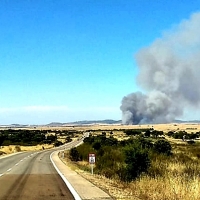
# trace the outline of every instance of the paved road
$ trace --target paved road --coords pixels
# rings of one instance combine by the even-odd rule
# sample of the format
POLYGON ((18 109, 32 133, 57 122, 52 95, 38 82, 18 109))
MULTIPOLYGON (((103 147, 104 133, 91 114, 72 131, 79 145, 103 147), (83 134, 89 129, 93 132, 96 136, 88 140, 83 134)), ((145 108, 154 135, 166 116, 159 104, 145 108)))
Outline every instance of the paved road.
MULTIPOLYGON (((64 182, 57 173, 50 160, 50 155, 54 150, 44 150, 46 151, 34 152, 28 152, 16 154, 12 156, 7 157, 0 159, 0 200, 41 200, 45 199, 52 200, 70 200, 75 199, 71 193, 64 182)), ((73 145, 75 145, 81 141, 76 141, 75 144, 69 144, 61 149, 68 148, 73 145)))

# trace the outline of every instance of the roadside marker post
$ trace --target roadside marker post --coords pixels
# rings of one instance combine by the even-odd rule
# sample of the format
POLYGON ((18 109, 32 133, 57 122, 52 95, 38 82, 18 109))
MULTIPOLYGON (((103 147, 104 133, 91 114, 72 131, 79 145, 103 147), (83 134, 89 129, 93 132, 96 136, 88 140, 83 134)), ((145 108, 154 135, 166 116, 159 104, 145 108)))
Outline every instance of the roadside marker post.
POLYGON ((89 153, 89 162, 91 166, 91 173, 93 176, 93 169, 95 162, 95 154, 93 153, 89 153))
POLYGON ((65 155, 64 154, 64 149, 62 152, 62 156, 63 160, 65 155))

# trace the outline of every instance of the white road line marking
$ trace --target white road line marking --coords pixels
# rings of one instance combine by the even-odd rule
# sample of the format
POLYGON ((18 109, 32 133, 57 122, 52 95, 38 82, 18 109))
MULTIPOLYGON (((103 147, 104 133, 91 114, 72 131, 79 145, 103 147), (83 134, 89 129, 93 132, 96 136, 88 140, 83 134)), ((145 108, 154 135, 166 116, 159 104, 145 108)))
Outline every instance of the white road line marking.
POLYGON ((0 177, 4 175, 5 174, 0 174, 0 177))
POLYGON ((23 159, 19 161, 22 162, 23 162, 23 160, 23 159))
POLYGON ((12 170, 12 168, 11 168, 7 170, 8 172, 12 170))
POLYGON ((14 164, 17 166, 19 163, 14 164))
POLYGON ((59 170, 52 158, 52 156, 55 152, 55 151, 51 153, 50 158, 51 161, 54 167, 65 183, 74 197, 75 199, 76 200, 81 200, 80 196, 79 195, 75 190, 70 183, 65 177, 59 170))

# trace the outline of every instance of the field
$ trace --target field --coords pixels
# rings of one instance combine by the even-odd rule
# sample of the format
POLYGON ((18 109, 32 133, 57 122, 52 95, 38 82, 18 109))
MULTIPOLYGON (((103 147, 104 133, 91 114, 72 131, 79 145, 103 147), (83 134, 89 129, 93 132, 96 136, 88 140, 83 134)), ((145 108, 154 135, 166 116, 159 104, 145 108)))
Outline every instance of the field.
MULTIPOLYGON (((139 125, 115 125, 97 124, 89 125, 71 126, 55 127, 51 127, 43 126, 34 128, 34 131, 35 130, 67 130, 84 131, 93 130, 97 131, 97 130, 101 131, 106 130, 111 131, 115 130, 117 131, 123 129, 137 129, 154 128, 155 130, 167 132, 170 131, 185 131, 189 132, 187 133, 200 131, 200 124, 194 123, 181 124, 177 123, 171 123, 167 124, 157 124, 139 125)), ((33 128, 29 128, 29 129, 33 129, 33 128)))
MULTIPOLYGON (((183 130, 181 131, 193 132, 200 131, 200 124, 194 123, 180 123, 182 124, 176 123, 170 123, 168 124, 156 124, 138 125, 122 125, 118 124, 114 125, 100 124, 87 125, 73 126, 52 127, 43 126, 24 128, 12 128, 15 129, 19 129, 38 130, 74 130, 78 131, 97 130, 111 130, 130 129, 137 129, 141 128, 142 129, 149 128, 153 128, 156 130, 160 130, 165 132, 172 131, 183 130)), ((0 131, 1 129, 5 129, 7 128, 1 127, 0 126, 0 131)))

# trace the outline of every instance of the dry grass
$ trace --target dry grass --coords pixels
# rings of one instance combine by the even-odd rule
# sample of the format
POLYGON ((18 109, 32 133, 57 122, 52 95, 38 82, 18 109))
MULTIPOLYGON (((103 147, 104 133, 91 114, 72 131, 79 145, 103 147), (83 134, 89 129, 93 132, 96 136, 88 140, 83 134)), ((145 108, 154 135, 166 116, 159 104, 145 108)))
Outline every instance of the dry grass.
MULTIPOLYGON (((79 166, 72 163, 68 160, 67 163, 74 170, 93 183, 99 187, 106 191, 113 197, 118 200, 164 200, 200 200, 200 178, 199 174, 200 168, 200 162, 198 157, 199 147, 199 143, 197 142, 196 146, 190 146, 181 140, 170 139, 170 141, 173 145, 173 152, 175 156, 170 160, 154 160, 153 167, 159 171, 161 175, 155 176, 145 175, 138 179, 129 183, 124 183, 118 180, 113 180, 97 174, 91 175, 89 170, 89 166, 87 162, 80 162, 79 166), (86 168, 86 171, 82 170, 86 168)), ((126 126, 110 126, 109 128, 115 129, 136 128, 149 128, 153 127, 155 131, 156 130, 160 130, 165 132, 174 131, 185 131, 189 133, 194 132, 200 131, 200 127, 199 124, 159 124, 157 125, 148 125, 126 126)), ((113 136, 121 140, 125 138, 124 132, 117 131, 113 131, 113 136)), ((107 125, 103 129, 101 125, 97 130, 102 129, 97 134, 101 134, 103 130, 105 130, 109 130, 107 125)), ((106 131, 107 135, 110 132, 106 131)))
MULTIPOLYGON (((168 174, 168 176, 164 177, 151 178, 149 177, 143 177, 139 180, 132 182, 129 187, 131 188, 132 193, 133 197, 135 196, 139 198, 139 199, 152 200, 183 200, 196 200, 200 199, 199 195, 200 189, 200 185, 199 183, 200 179, 198 178, 191 179, 186 181, 185 177, 180 176, 176 176, 168 174)), ((133 198, 129 197, 131 198, 129 199, 135 199, 133 198)))
POLYGON ((153 178, 146 176, 144 176, 141 178, 128 184, 121 182, 118 180, 113 180, 97 174, 91 175, 91 173, 87 171, 80 170, 76 165, 74 165, 68 161, 67 164, 74 170, 82 176, 107 192, 113 197, 117 200, 135 200, 139 199, 144 200, 198 200, 200 199, 199 195, 200 191, 200 177, 193 177, 192 179, 188 179, 188 178, 180 175, 174 176, 173 172, 172 174, 168 173, 166 176, 153 178))
MULTIPOLYGON (((185 162, 185 163, 178 162, 176 159, 169 161, 165 161, 162 166, 156 166, 160 168, 164 167, 164 174, 161 176, 152 177, 146 175, 130 183, 125 183, 115 179, 109 179, 103 176, 95 174, 91 175, 89 168, 91 168, 87 162, 79 162, 78 166, 66 158, 65 158, 64 162, 70 167, 82 176, 90 181, 107 192, 113 197, 118 200, 136 200, 138 199, 145 200, 199 200, 200 198, 199 194, 200 192, 200 177, 194 173, 198 173, 200 169, 200 166, 195 166, 195 164, 185 162), (85 171, 79 168, 84 168, 88 170, 85 171), (189 172, 185 171, 189 169, 189 172)), ((154 164, 155 165, 159 165, 159 162, 154 164)))
MULTIPOLYGON (((64 162, 66 162, 68 166, 99 187, 106 191, 112 196, 118 200, 164 200, 200 200, 200 177, 198 174, 200 170, 200 163, 197 156, 193 153, 188 151, 188 145, 183 146, 183 141, 171 139, 170 142, 182 146, 174 147, 173 150, 174 154, 181 155, 181 153, 186 154, 191 161, 185 162, 183 157, 183 161, 178 160, 174 159, 169 162, 162 162, 158 161, 154 163, 157 168, 163 172, 162 176, 142 176, 141 178, 130 183, 125 183, 118 181, 120 180, 109 179, 103 176, 95 174, 93 176, 89 171, 89 166, 87 162, 79 163, 82 169, 84 168, 88 170, 84 171, 78 168, 79 167, 65 158, 64 162)), ((109 130, 105 132, 113 131, 113 136, 122 141, 126 137, 120 129, 154 128, 154 130, 160 130, 165 132, 174 131, 187 131, 188 133, 200 131, 200 127, 199 124, 157 124, 155 125, 140 125, 126 126, 118 125, 100 126, 96 125, 92 126, 70 127, 51 127, 51 129, 58 130, 75 130, 80 131, 95 130, 99 130, 97 134, 101 134, 105 130, 109 130)), ((40 150, 43 146, 38 146, 34 147, 27 147, 24 149, 22 149, 26 147, 21 147, 22 150, 40 150)), ((7 150, 1 150, 9 153, 13 151, 13 147, 7 147, 6 146, 7 150)), ((47 127, 43 127, 42 129, 47 129, 47 127)))
MULTIPOLYGON (((67 130, 72 131, 72 130, 76 131, 99 130, 99 132, 106 130, 111 131, 115 130, 128 129, 140 129, 138 128, 144 129, 149 128, 153 128, 156 130, 160 130, 165 132, 172 131, 178 131, 176 130, 184 131, 184 130, 190 133, 191 132, 195 132, 200 131, 200 124, 196 123, 185 123, 181 124, 175 123, 171 123, 167 124, 155 124, 137 125, 123 125, 117 124, 119 125, 100 125, 96 124, 92 125, 72 126, 58 127, 53 127, 41 126, 34 128, 25 128, 23 129, 32 130, 49 130, 53 131, 60 130, 67 130)), ((20 128, 14 128, 17 130, 22 129, 20 128)), ((5 128, 0 128, 1 129, 7 129, 5 128)))
POLYGON ((142 129, 153 128, 156 130, 167 132, 172 131, 185 131, 189 132, 187 133, 200 131, 200 124, 195 123, 187 124, 180 124, 171 123, 167 124, 157 124, 139 125, 94 125, 84 126, 66 127, 53 127, 50 129, 55 130, 71 130, 82 131, 93 130, 100 133, 105 130, 109 131, 113 131, 115 133, 119 134, 119 131, 122 129, 142 129), (116 130, 120 130, 118 131, 114 131, 116 130))
POLYGON ((44 149, 49 149, 54 147, 52 146, 54 145, 50 145, 44 144, 45 145, 30 146, 26 146, 12 145, 0 147, 2 148, 0 150, 6 154, 9 154, 14 153, 20 150, 18 150, 19 149, 15 147, 20 147, 21 152, 22 151, 31 151, 42 150, 43 148, 41 147, 44 147, 44 149))

